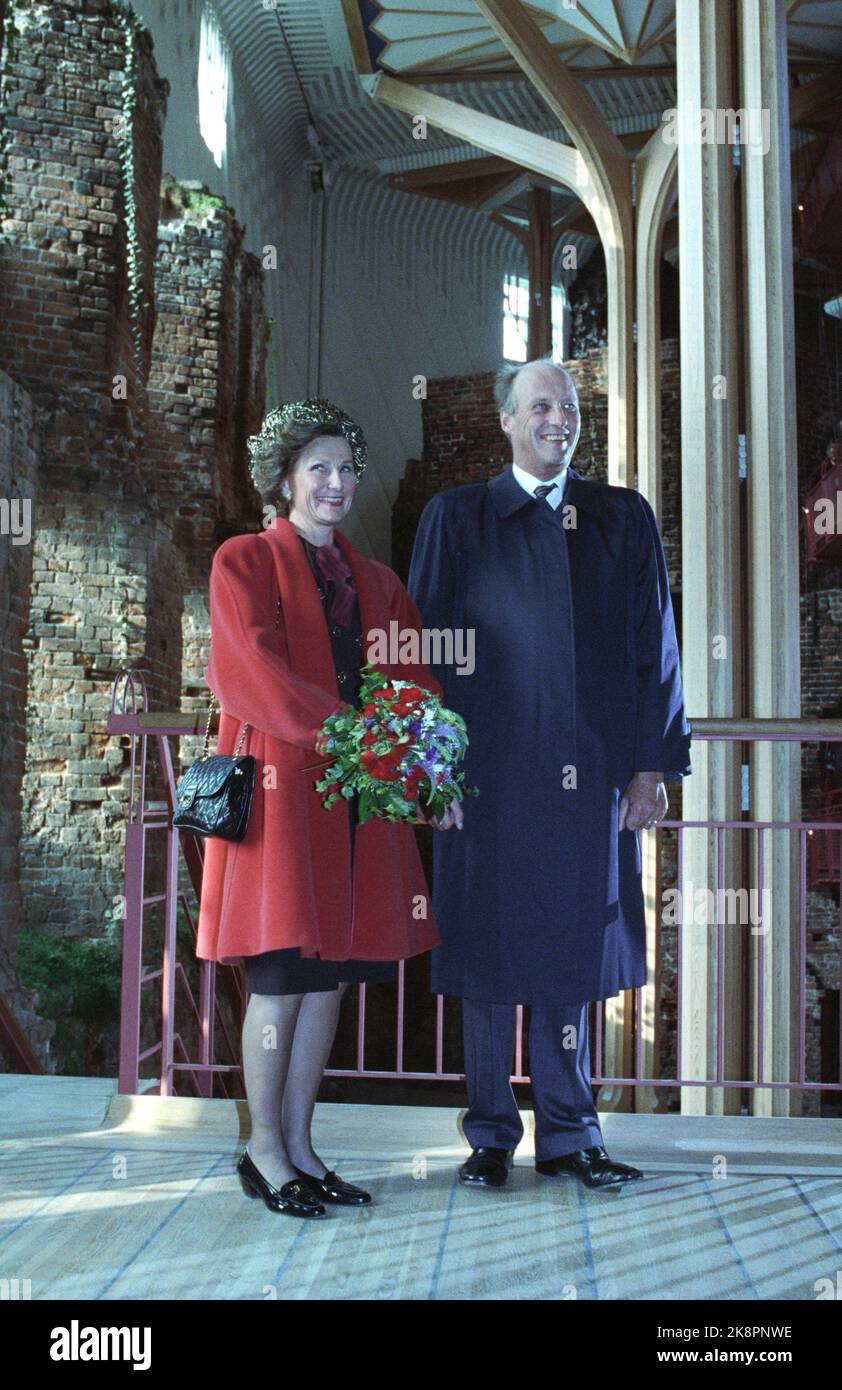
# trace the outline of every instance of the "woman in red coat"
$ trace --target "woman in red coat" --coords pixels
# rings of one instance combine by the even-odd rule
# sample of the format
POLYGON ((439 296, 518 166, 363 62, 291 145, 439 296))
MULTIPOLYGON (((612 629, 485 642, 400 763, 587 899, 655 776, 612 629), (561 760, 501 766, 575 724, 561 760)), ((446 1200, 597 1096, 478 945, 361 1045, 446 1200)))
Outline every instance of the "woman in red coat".
MULTIPOLYGON (((398 961, 424 952, 440 943, 411 826, 376 819, 357 826, 354 803, 343 799, 326 810, 316 789, 316 735, 325 717, 356 700, 369 632, 420 629, 420 614, 391 569, 359 554, 335 527, 348 513, 365 460, 365 442, 358 426, 329 402, 313 398, 272 411, 250 446, 253 478, 272 521, 263 532, 232 536, 214 554, 210 583, 211 650, 206 676, 222 707, 217 752, 231 755, 247 723, 245 751, 258 762, 255 794, 247 832, 240 843, 210 837, 206 842, 196 955, 228 965, 243 959, 249 1000, 243 1028, 243 1068, 252 1124, 251 1138, 237 1166, 245 1193, 262 1197, 270 1209, 300 1216, 324 1215, 324 1201, 346 1206, 371 1201, 368 1193, 341 1180, 313 1152, 310 1130, 315 1100, 335 1035, 342 996, 349 982, 395 979, 398 961)), ((412 681, 441 695, 441 688, 426 666, 378 664, 386 676, 412 681)), ((461 824, 461 810, 455 802, 435 828, 461 824)))

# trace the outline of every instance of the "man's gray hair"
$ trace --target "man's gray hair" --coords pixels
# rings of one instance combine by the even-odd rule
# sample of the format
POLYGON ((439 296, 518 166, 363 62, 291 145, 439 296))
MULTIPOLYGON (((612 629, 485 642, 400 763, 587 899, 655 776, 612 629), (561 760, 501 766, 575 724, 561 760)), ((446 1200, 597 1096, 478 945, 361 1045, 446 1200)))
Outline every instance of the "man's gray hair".
POLYGON ((494 385, 494 396, 499 409, 509 414, 515 414, 517 409, 516 381, 521 371, 527 366, 538 365, 555 367, 573 381, 569 373, 550 353, 529 362, 517 363, 507 363, 496 373, 494 385))

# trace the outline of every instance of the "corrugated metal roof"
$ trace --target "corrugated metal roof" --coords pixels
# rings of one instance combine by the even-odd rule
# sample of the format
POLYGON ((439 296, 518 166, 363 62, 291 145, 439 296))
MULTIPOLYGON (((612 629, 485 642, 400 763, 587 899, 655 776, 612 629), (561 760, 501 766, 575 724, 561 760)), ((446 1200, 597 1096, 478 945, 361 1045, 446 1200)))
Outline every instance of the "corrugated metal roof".
MULTIPOLYGON (((264 0, 213 0, 223 29, 245 73, 271 143, 271 159, 280 177, 296 172, 315 154, 308 138, 308 124, 314 124, 341 205, 355 204, 361 225, 375 227, 377 217, 387 216, 398 243, 405 232, 406 247, 426 244, 434 257, 456 238, 490 255, 504 237, 511 253, 511 237, 487 218, 457 206, 396 191, 387 185, 387 174, 481 156, 482 152, 429 125, 423 143, 412 139, 410 117, 372 101, 359 83, 340 0, 264 0), (358 178, 357 192, 342 175, 354 173, 358 178)), ((675 80, 665 75, 636 74, 632 65, 626 75, 604 80, 584 76, 588 68, 616 61, 616 56, 594 46, 581 45, 574 58, 579 77, 611 127, 619 134, 657 128, 663 112, 677 103, 675 80)), ((504 82, 430 84, 432 90, 478 110, 569 144, 569 135, 527 80, 504 82)), ((832 10, 828 0, 795 1, 789 28, 799 19, 798 45, 805 43, 809 21, 827 20, 832 10)), ((643 53, 645 63, 669 62, 673 51, 666 42, 643 53)), ((591 240, 580 236, 580 266, 594 248, 591 240)), ((670 6, 659 0, 659 25, 670 25, 670 6)), ((832 30, 822 30, 824 47, 832 30)), ((424 11, 424 0, 411 8, 424 11)))
MULTIPOLYGON (((280 171, 284 173, 310 157, 306 128, 311 115, 330 158, 356 168, 403 168, 423 162, 437 163, 448 150, 451 158, 462 158, 464 147, 448 135, 430 128, 422 150, 406 151, 408 118, 371 101, 359 85, 339 0, 279 0, 268 8, 251 0, 213 0, 223 28, 245 71, 263 115, 280 171)), ((505 83, 449 84, 430 88, 488 114, 566 141, 570 139, 527 80, 505 83)), ((661 77, 635 77, 631 68, 629 77, 609 81, 582 80, 610 124, 619 131, 653 127, 662 110, 675 102, 675 84, 661 77)), ((593 57, 605 63, 605 54, 595 48, 593 57)))

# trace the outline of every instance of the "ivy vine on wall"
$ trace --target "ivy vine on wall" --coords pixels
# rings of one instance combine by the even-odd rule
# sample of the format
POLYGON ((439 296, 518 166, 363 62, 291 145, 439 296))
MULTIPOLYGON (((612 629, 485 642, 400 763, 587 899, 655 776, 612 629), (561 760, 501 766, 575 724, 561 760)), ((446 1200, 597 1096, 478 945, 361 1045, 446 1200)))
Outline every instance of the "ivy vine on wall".
POLYGON ((0 246, 9 239, 2 225, 8 216, 7 201, 7 193, 9 181, 8 158, 8 149, 14 139, 14 132, 10 130, 7 123, 6 88, 10 71, 15 59, 14 48, 14 39, 20 32, 15 25, 15 17, 16 5, 12 3, 0 22, 2 26, 0 33, 0 246))
POLYGON ((137 85, 138 69, 136 37, 146 29, 129 5, 120 4, 115 2, 114 6, 116 22, 123 31, 125 48, 122 87, 122 113, 114 128, 123 175, 123 195, 126 221, 127 273, 130 323, 135 359, 142 366, 143 343, 142 338, 143 310, 150 306, 143 296, 142 271, 139 243, 137 218, 134 119, 138 93, 137 85))

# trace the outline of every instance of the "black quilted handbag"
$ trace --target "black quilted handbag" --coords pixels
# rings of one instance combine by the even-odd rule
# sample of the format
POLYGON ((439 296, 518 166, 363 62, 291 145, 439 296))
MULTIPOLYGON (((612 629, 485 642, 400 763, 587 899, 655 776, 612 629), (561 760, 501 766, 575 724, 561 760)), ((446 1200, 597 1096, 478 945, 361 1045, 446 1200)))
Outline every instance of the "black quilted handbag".
POLYGON ((209 755, 210 728, 215 698, 210 701, 202 754, 183 776, 177 787, 177 805, 172 822, 175 828, 232 841, 241 841, 246 833, 252 805, 256 776, 256 761, 251 755, 237 756, 250 724, 245 724, 233 755, 209 755))

